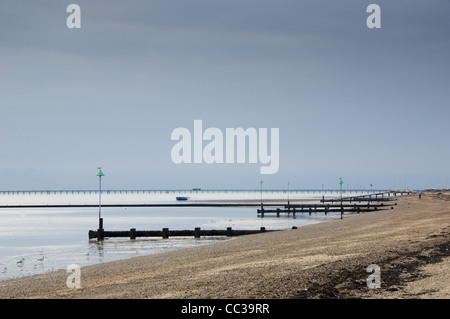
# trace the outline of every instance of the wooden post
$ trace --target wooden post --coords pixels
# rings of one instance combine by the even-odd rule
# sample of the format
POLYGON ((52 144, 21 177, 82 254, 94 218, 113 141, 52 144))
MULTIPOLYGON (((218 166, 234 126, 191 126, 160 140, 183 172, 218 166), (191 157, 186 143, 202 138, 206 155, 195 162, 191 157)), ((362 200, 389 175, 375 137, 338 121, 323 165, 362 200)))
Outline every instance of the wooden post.
POLYGON ((200 227, 196 227, 194 231, 195 237, 196 238, 200 238, 200 227))
POLYGON ((260 230, 261 232, 265 232, 265 230, 266 232, 265 227, 261 227, 260 230))
POLYGON ((169 228, 163 228, 162 231, 162 238, 166 239, 169 238, 169 233, 168 235, 169 228))
POLYGON ((136 239, 136 230, 135 228, 131 228, 130 231, 130 239, 132 240, 136 239))
POLYGON ((104 231, 103 226, 103 218, 99 218, 99 228, 97 232, 97 239, 98 241, 102 241, 104 240, 103 231, 104 231))
POLYGON ((260 215, 263 219, 264 215, 264 211, 260 209, 257 209, 257 214, 261 214, 260 215))
POLYGON ((281 209, 277 208, 277 217, 280 217, 280 210, 281 209))
POLYGON ((231 227, 227 227, 227 237, 231 237, 232 235, 232 228, 231 227))

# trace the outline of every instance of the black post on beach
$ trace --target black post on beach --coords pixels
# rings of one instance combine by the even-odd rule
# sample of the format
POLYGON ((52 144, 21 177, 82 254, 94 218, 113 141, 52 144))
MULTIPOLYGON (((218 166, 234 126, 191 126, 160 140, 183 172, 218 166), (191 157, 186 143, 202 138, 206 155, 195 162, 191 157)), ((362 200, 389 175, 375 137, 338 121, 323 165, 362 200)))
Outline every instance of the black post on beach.
POLYGON ((290 206, 289 193, 290 189, 289 185, 290 187, 290 182, 288 181, 287 197, 288 215, 290 211, 290 206))
POLYGON ((97 174, 97 175, 99 178, 99 226, 97 238, 99 240, 103 240, 103 220, 101 217, 101 177, 105 175, 104 174, 101 169, 101 167, 98 167, 99 171, 97 174))
POLYGON ((196 227, 194 230, 194 237, 196 238, 200 238, 200 227, 196 227))
POLYGON ((261 179, 260 181, 261 189, 260 187, 261 191, 260 189, 261 197, 261 212, 263 215, 263 206, 262 191, 262 186, 263 182, 261 179))

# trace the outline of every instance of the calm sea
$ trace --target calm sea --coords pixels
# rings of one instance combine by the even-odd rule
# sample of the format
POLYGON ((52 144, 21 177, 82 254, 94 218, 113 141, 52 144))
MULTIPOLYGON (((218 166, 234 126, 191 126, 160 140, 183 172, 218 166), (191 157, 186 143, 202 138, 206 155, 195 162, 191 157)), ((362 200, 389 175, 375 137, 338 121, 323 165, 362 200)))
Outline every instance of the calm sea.
MULTIPOLYGON (((82 266, 195 246, 211 244, 223 240, 231 240, 226 237, 178 238, 139 238, 132 240, 125 238, 116 238, 106 239, 102 242, 88 239, 88 231, 98 229, 98 208, 0 208, 0 279, 32 275, 65 268, 73 263, 82 266)), ((119 208, 102 208, 101 212, 105 230, 128 230, 133 227, 139 230, 160 230, 166 227, 173 230, 201 228, 206 229, 225 229, 229 227, 236 229, 258 229, 262 227, 269 229, 283 229, 315 223, 340 216, 317 214, 293 217, 257 217, 255 207, 121 207, 119 208)), ((256 191, 132 191, 102 191, 102 204, 177 203, 175 196, 189 196, 189 202, 220 201, 261 200, 261 193, 256 191)), ((98 204, 98 192, 92 191, 48 191, 43 192, 0 192, 0 205, 65 204, 98 204)), ((289 194, 291 200, 319 200, 322 196, 331 197, 338 197, 339 193, 305 192, 267 192, 262 192, 263 200, 275 200, 286 201, 289 194)), ((347 192, 346 196, 354 195, 347 192)))

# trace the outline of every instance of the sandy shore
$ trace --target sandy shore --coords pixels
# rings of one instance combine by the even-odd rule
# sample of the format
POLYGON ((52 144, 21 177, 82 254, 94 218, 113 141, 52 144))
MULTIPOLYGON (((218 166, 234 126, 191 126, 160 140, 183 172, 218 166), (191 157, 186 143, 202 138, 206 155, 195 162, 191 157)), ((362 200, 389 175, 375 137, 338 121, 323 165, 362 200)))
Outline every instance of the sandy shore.
POLYGON ((65 285, 68 275, 64 270, 42 275, 0 281, 0 298, 7 298, 450 298, 450 279, 447 271, 450 264, 450 193, 427 193, 419 200, 418 195, 398 196, 394 209, 345 216, 342 220, 334 220, 289 230, 240 237, 208 246, 199 247, 101 264, 81 268, 81 289, 70 289, 65 285), (369 274, 365 268, 374 263, 380 267, 381 287, 377 289, 368 289, 366 281, 369 274))

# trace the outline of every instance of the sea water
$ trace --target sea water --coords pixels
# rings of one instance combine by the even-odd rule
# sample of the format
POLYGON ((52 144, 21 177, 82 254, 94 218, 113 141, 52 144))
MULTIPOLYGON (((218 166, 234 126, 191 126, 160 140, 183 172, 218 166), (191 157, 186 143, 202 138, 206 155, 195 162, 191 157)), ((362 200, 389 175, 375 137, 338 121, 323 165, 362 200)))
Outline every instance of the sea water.
MULTIPOLYGON (((179 249, 210 244, 230 239, 226 237, 203 237, 198 239, 185 237, 159 238, 138 238, 134 241, 127 238, 107 238, 102 242, 88 239, 88 231, 98 229, 99 208, 4 208, 0 208, 0 279, 33 275, 66 268, 73 263, 82 266, 179 249)), ((194 229, 196 227, 203 229, 258 229, 262 227, 269 229, 283 229, 315 223, 340 216, 335 214, 320 214, 289 216, 258 218, 256 211, 257 207, 128 207, 102 207, 103 229, 110 231, 122 231, 134 228, 138 230, 160 230, 165 227, 174 230, 194 229)), ((286 192, 207 191, 199 191, 103 191, 102 196, 102 204, 154 204, 181 203, 174 198, 181 195, 190 197, 187 203, 194 202, 260 200, 262 195, 264 200, 278 200, 286 202, 286 192)), ((77 204, 98 204, 100 193, 93 191, 48 191, 43 192, 0 193, 0 206, 16 205, 77 204)), ((323 197, 338 197, 336 193, 323 194, 319 192, 290 193, 291 200, 317 200, 323 197)))

